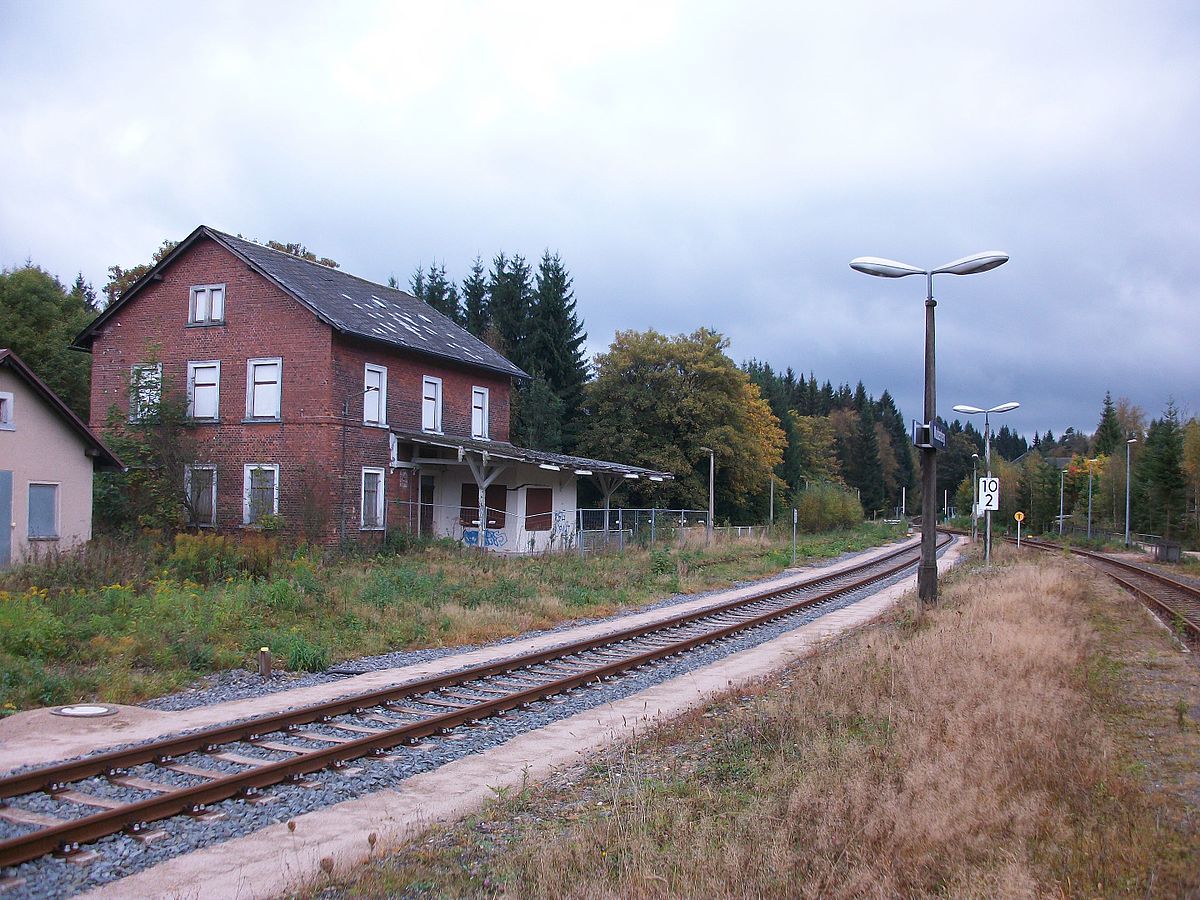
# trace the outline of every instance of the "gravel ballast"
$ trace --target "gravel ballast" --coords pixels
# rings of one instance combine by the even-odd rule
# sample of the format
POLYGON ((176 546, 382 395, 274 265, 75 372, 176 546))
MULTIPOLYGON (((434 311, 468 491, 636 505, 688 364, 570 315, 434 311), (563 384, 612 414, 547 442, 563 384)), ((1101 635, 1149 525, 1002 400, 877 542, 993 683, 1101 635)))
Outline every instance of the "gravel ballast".
MULTIPOLYGON (((422 743, 414 748, 397 749, 384 757, 354 760, 341 769, 328 769, 309 776, 305 786, 282 783, 266 790, 267 803, 252 803, 242 798, 225 801, 211 808, 222 816, 214 822, 181 815, 149 826, 167 832, 167 837, 144 844, 125 834, 108 837, 91 846, 100 856, 88 865, 77 865, 61 858, 45 857, 2 872, 25 880, 3 896, 38 898, 67 897, 115 880, 184 853, 240 836, 352 798, 395 786, 414 775, 498 745, 515 736, 611 702, 708 665, 727 656, 765 642, 873 594, 912 574, 909 569, 880 583, 792 615, 783 620, 623 675, 617 679, 538 703, 422 743)), ((164 697, 144 705, 156 709, 185 709, 307 685, 341 680, 324 673, 265 686, 256 675, 227 679, 212 688, 164 697)), ((352 669, 364 671, 402 666, 462 652, 464 648, 386 654, 353 662, 352 669)), ((143 791, 116 786, 103 779, 93 779, 96 794, 131 802, 151 796, 143 791)), ((156 781, 182 785, 195 783, 196 778, 147 766, 128 773, 156 781)), ((240 767, 205 754, 191 754, 177 761, 203 768, 232 772, 240 767)), ((61 801, 37 795, 33 801, 22 797, 13 804, 52 815, 66 810, 61 801)), ((681 595, 604 620, 613 622, 630 615, 703 598, 712 593, 681 595)), ((240 755, 265 759, 282 758, 282 754, 240 743, 225 749, 240 755)), ((26 826, 4 826, 0 839, 29 830, 26 826)), ((541 634, 563 632, 583 624, 576 621, 541 634)), ((764 587, 786 575, 754 582, 764 587)), ((89 808, 72 805, 76 815, 89 808)))

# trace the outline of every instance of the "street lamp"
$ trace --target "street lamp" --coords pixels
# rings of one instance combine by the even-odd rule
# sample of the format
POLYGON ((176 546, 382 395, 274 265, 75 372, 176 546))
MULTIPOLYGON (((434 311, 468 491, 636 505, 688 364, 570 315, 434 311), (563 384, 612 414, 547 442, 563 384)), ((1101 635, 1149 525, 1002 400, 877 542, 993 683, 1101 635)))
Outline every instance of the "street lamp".
MULTIPOLYGON (((970 275, 994 269, 1008 261, 1009 254, 993 251, 972 255, 929 270, 923 269, 901 262, 873 257, 860 257, 851 261, 850 266, 857 271, 878 277, 899 278, 911 275, 925 275, 927 283, 924 360, 924 424, 931 429, 936 420, 935 331, 933 276, 937 274, 970 275)), ((922 448, 922 525, 921 560, 918 570, 918 593, 922 604, 934 604, 937 598, 936 525, 936 450, 931 444, 922 448)))
MULTIPOLYGON (((1017 402, 1009 402, 987 409, 983 409, 968 405, 957 405, 953 407, 953 411, 968 415, 981 414, 985 415, 985 459, 986 477, 990 479, 992 475, 990 463, 990 415, 1003 413, 1017 409, 1021 405, 1017 402)), ((991 535, 991 509, 986 511, 985 540, 985 565, 990 565, 991 535)))
POLYGON ((1137 443, 1138 438, 1131 438, 1126 441, 1127 453, 1126 488, 1125 509, 1125 539, 1124 543, 1127 548, 1130 546, 1130 497, 1131 479, 1130 456, 1132 444, 1137 443))
POLYGON ((972 453, 972 534, 971 539, 973 545, 977 539, 978 500, 977 491, 978 487, 977 482, 977 465, 980 458, 978 453, 972 453))
POLYGON ((711 545, 713 537, 714 501, 714 488, 715 456, 714 452, 711 448, 703 447, 699 447, 700 450, 709 454, 710 458, 708 493, 709 500, 708 507, 708 519, 706 533, 706 546, 711 545))
POLYGON ((1094 464, 1098 462, 1098 458, 1094 458, 1087 461, 1089 474, 1088 491, 1088 512, 1087 537, 1090 542, 1092 536, 1092 500, 1093 484, 1094 464))

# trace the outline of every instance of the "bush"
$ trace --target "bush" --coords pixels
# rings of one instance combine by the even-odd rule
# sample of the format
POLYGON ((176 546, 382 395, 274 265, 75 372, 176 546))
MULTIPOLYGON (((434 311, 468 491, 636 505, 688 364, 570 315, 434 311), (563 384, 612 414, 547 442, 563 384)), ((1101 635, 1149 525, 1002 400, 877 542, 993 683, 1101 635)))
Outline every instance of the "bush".
POLYGON ((59 657, 65 652, 64 624, 54 613, 43 605, 45 589, 32 588, 26 594, 16 596, 6 595, 0 599, 0 649, 15 656, 36 658, 59 657))
POLYGON ((167 565, 176 578, 206 584, 242 573, 252 577, 268 577, 279 549, 276 541, 260 534, 247 534, 238 541, 225 535, 205 533, 197 534, 180 533, 174 537, 174 548, 167 560, 167 565))
POLYGON ((329 666, 329 649, 313 643, 300 634, 290 632, 279 637, 271 649, 284 663, 287 670, 295 671, 320 672, 329 666))
POLYGON ((853 528, 863 520, 863 510, 857 497, 846 489, 830 483, 821 483, 799 493, 796 499, 797 523, 799 530, 809 533, 815 533, 835 529, 853 528))

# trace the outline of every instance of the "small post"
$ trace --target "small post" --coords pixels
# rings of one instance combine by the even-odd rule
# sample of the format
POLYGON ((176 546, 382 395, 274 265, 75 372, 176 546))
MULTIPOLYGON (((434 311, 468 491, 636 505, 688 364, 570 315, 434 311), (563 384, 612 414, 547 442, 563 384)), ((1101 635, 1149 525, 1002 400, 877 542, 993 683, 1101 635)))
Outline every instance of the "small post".
POLYGON ((651 509, 651 513, 650 543, 652 547, 656 539, 656 507, 651 509))
POLYGON ((272 674, 272 656, 268 647, 263 647, 259 649, 258 658, 258 674, 264 679, 270 679, 272 674))
POLYGON ((585 556, 583 520, 583 510, 578 508, 577 513, 578 521, 577 540, 578 538, 579 554, 582 560, 585 556))
POLYGON ((618 508, 618 546, 619 552, 623 553, 624 549, 624 540, 623 517, 623 508, 618 508))
POLYGON ((797 531, 798 513, 796 508, 793 508, 792 551, 792 566, 796 566, 797 548, 797 531))

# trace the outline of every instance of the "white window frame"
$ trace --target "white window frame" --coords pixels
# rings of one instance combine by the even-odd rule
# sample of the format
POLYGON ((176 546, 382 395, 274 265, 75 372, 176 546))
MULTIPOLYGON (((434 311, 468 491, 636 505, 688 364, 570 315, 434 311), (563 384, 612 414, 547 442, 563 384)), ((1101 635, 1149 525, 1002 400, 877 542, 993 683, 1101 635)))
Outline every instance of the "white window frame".
POLYGON ((26 505, 26 532, 27 540, 38 541, 58 540, 61 536, 61 513, 62 491, 60 482, 30 481, 27 486, 26 505), (34 486, 54 487, 53 528, 53 534, 32 535, 32 514, 33 510, 32 495, 34 486))
POLYGON ((251 498, 252 470, 272 470, 274 474, 274 488, 272 509, 270 515, 277 516, 279 504, 280 486, 280 464, 256 463, 244 464, 243 495, 243 526, 253 526, 258 523, 251 520, 251 498))
POLYGON ((147 409, 142 407, 153 404, 156 408, 161 402, 162 380, 162 363, 139 363, 131 366, 131 375, 129 401, 129 422, 141 422, 147 420, 147 409), (144 390, 147 384, 142 373, 153 371, 157 383, 152 391, 144 390))
POLYGON ((384 513, 385 509, 386 469, 379 467, 363 467, 360 488, 360 529, 366 531, 383 531, 385 527, 384 513), (365 488, 368 475, 377 475, 379 479, 378 488, 375 504, 376 525, 368 525, 366 521, 366 495, 365 488))
POLYGON ((363 424, 381 427, 387 427, 387 367, 367 363, 364 368, 363 413, 363 424), (369 415, 370 405, 375 400, 378 404, 376 408, 377 417, 372 419, 369 415), (376 385, 372 385, 372 375, 377 376, 378 382, 376 391, 376 385))
POLYGON ((206 361, 189 361, 187 375, 188 416, 199 421, 214 422, 219 421, 220 396, 221 364, 220 360, 210 360, 206 361), (214 368, 216 377, 213 386, 215 393, 213 415, 198 418, 195 413, 195 375, 197 370, 204 368, 214 368))
POLYGON ((436 433, 443 433, 442 422, 442 379, 434 376, 423 376, 422 383, 422 431, 436 433), (427 407, 431 399, 427 396, 430 386, 434 389, 432 407, 427 407))
POLYGON ((277 356, 272 358, 255 358, 247 360, 246 375, 246 421, 277 421, 281 420, 282 396, 282 358, 277 356), (255 366, 273 364, 277 367, 275 406, 273 414, 267 415, 254 415, 256 384, 254 380, 255 366))
POLYGON ((4 430, 11 431, 15 430, 14 407, 15 398, 12 392, 0 391, 0 430, 4 430))
POLYGON ((189 300, 188 323, 192 325, 200 325, 221 324, 225 323, 225 310, 227 298, 226 284, 197 285, 190 287, 189 300), (213 293, 220 291, 219 315, 214 315, 213 293))
POLYGON ((217 470, 215 464, 197 464, 186 466, 184 471, 185 493, 190 502, 192 491, 192 476, 194 471, 207 471, 212 473, 210 492, 211 521, 203 521, 193 520, 189 523, 195 527, 208 528, 216 527, 217 509, 216 501, 217 495, 217 470))
POLYGON ((490 402, 489 389, 485 387, 473 386, 471 400, 471 433, 473 438, 488 440, 490 431, 489 426, 490 402), (479 427, 476 427, 476 409, 480 410, 479 427), (475 403, 477 398, 481 398, 480 404, 475 403))

